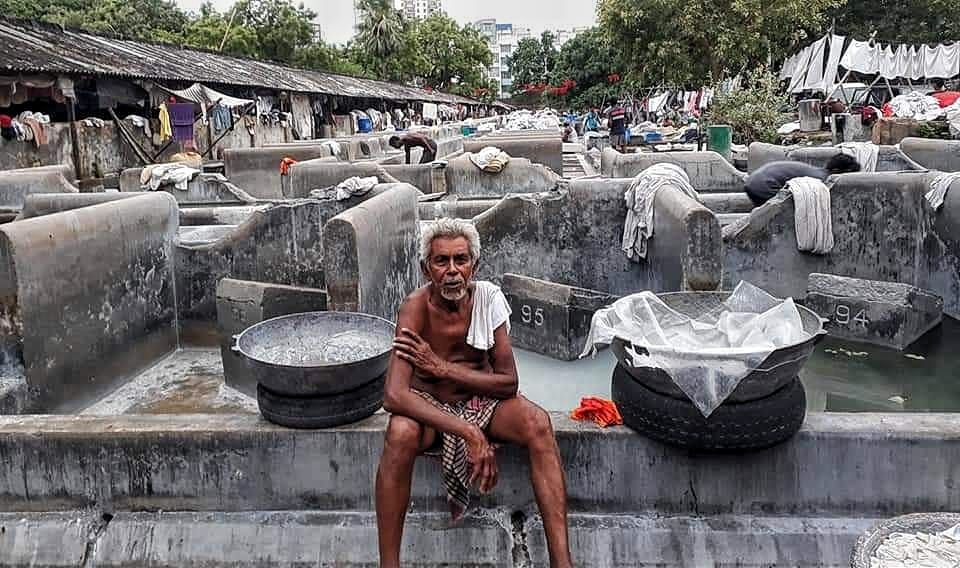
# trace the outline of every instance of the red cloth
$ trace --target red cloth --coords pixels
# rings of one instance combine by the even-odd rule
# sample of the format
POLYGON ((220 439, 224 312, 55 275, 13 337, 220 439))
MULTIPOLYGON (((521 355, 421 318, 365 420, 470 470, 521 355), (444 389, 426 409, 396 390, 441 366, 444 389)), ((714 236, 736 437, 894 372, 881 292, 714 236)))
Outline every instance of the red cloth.
POLYGON ((285 157, 281 160, 280 169, 280 173, 282 177, 288 175, 290 166, 297 163, 297 160, 289 157, 285 157))
POLYGON ((606 427, 614 425, 622 425, 623 421, 618 409, 613 401, 598 397, 585 397, 581 399, 580 406, 571 413, 571 418, 578 421, 591 420, 600 427, 606 427))
POLYGON ((942 109, 948 107, 954 104, 960 97, 960 91, 943 91, 941 92, 936 92, 931 94, 931 96, 938 100, 939 105, 942 109))
POLYGON ((883 117, 888 118, 894 116, 894 112, 892 107, 889 103, 885 103, 882 108, 882 111, 883 117))
POLYGON ((12 126, 12 118, 7 115, 0 115, 0 128, 8 128, 12 126))

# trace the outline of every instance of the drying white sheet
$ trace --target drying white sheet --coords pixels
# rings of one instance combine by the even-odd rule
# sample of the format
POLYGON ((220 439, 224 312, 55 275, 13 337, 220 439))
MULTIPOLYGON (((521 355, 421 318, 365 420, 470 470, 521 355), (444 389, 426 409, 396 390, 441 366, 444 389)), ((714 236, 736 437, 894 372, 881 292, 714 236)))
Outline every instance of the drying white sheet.
POLYGON ((930 184, 930 191, 925 194, 926 199, 935 211, 940 209, 944 202, 947 193, 950 187, 955 181, 960 180, 960 172, 951 172, 949 173, 944 173, 936 177, 930 184))
POLYGON ((485 351, 493 347, 495 343, 495 330, 502 325, 506 325, 506 332, 510 332, 510 316, 512 311, 501 289, 493 283, 486 281, 475 281, 472 315, 466 343, 477 349, 485 351))
POLYGON ((654 204, 657 193, 664 188, 679 190, 699 202, 700 196, 691 185, 685 171, 676 164, 668 163, 658 163, 640 172, 632 181, 624 196, 627 208, 627 213, 622 240, 622 249, 630 260, 637 262, 646 257, 647 247, 647 239, 653 237, 654 227, 654 204))
POLYGON ((876 74, 879 70, 879 65, 876 46, 871 45, 869 41, 865 41, 851 40, 851 41, 840 61, 840 66, 848 70, 860 73, 869 74, 876 74))
POLYGON ((829 45, 829 49, 827 61, 823 74, 820 90, 827 92, 838 80, 837 74, 840 59, 843 53, 843 47, 845 40, 845 36, 832 35, 829 45))
POLYGON ((914 80, 918 80, 924 77, 925 73, 924 58, 924 51, 921 49, 918 50, 916 46, 910 46, 908 52, 907 57, 909 63, 907 77, 914 80))
POLYGON ((829 188, 820 180, 812 177, 799 177, 788 180, 786 189, 792 194, 794 202, 795 228, 798 250, 818 254, 826 254, 830 252, 834 245, 831 214, 831 201, 829 188))
POLYGON ((903 533, 892 533, 884 539, 871 557, 870 568, 948 568, 960 566, 960 523, 946 530, 936 533, 917 532, 913 534, 903 533))
POLYGON ((878 50, 879 72, 882 77, 889 79, 894 79, 901 76, 897 61, 896 54, 893 50, 891 45, 887 45, 887 46, 878 50))
POLYGON ((780 80, 783 81, 792 77, 795 71, 798 54, 795 54, 786 59, 780 70, 779 77, 780 80))
POLYGON ((803 85, 803 90, 823 90, 824 75, 824 56, 827 43, 827 36, 824 37, 814 42, 811 46, 811 51, 806 74, 803 85))
POLYGON ((806 46, 799 54, 794 73, 787 91, 793 93, 798 93, 802 91, 805 79, 811 58, 812 46, 806 46))
POLYGON ((960 98, 954 104, 944 109, 945 114, 949 124, 949 131, 954 138, 960 139, 960 98))
POLYGON ((693 318, 673 310, 654 294, 648 291, 626 296, 594 314, 582 357, 593 354, 598 346, 609 345, 616 336, 632 344, 627 350, 633 367, 657 367, 667 373, 706 418, 736 389, 742 379, 758 368, 771 353, 779 348, 804 342, 811 337, 804 329, 800 314, 792 299, 780 300, 747 282, 740 282, 727 300, 717 308, 693 318))
POLYGON ((861 172, 875 173, 878 160, 879 146, 870 142, 846 142, 838 145, 838 149, 843 153, 854 157, 861 166, 861 172))
POLYGON ((941 44, 934 48, 927 46, 923 46, 925 76, 928 78, 952 78, 960 73, 960 41, 949 45, 945 45, 941 44))

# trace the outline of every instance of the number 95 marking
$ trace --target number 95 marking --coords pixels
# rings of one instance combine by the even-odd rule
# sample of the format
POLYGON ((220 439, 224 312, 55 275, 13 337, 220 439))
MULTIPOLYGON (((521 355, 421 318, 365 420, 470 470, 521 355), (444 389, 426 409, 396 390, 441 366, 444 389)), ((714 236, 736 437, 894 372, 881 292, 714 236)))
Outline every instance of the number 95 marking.
POLYGON ((541 308, 532 309, 530 305, 524 304, 521 308, 521 318, 522 322, 528 324, 533 323, 535 327, 543 326, 544 322, 543 309, 541 308))

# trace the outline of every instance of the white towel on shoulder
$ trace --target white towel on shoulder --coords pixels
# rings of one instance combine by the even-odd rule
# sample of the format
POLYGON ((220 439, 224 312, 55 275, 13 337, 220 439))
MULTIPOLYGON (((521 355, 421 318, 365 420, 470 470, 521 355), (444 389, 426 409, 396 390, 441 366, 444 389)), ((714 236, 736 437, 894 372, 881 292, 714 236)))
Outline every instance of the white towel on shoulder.
POLYGON ((830 190, 821 180, 810 177, 798 177, 787 181, 787 190, 793 195, 795 214, 795 228, 798 250, 811 252, 815 254, 826 254, 830 252, 834 245, 832 230, 831 205, 830 190))
POLYGON ((477 349, 487 351, 495 345, 494 333, 497 328, 505 324, 508 334, 510 330, 510 316, 512 312, 504 294, 499 287, 488 281, 475 281, 474 286, 474 294, 471 321, 467 337, 467 344, 477 349))

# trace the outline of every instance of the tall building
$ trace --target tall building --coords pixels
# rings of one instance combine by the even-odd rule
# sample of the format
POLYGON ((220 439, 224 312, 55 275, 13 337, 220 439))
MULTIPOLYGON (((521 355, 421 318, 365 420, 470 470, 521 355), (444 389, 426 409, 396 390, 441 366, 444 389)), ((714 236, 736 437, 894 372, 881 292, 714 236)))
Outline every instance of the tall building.
POLYGON ((404 16, 409 19, 422 19, 438 13, 442 12, 441 0, 402 0, 402 5, 401 9, 404 16))
POLYGON ((493 56, 493 61, 487 71, 487 77, 499 83, 499 97, 504 98, 510 96, 513 90, 513 76, 509 66, 509 59, 519 42, 523 39, 533 37, 529 29, 508 23, 499 23, 494 19, 484 19, 470 24, 483 35, 493 56))

